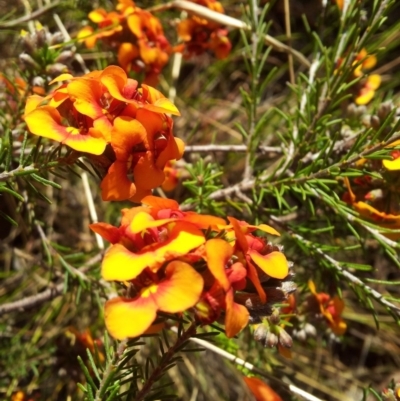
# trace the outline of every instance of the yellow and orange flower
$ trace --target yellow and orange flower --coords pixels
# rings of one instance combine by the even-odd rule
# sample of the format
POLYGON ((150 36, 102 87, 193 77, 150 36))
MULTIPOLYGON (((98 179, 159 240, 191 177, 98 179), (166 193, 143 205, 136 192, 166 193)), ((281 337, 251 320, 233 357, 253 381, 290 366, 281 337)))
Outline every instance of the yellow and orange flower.
POLYGON ((105 280, 123 282, 126 288, 125 296, 114 298, 106 303, 106 324, 111 334, 118 339, 142 335, 156 320, 157 312, 178 313, 194 308, 196 318, 203 324, 211 323, 224 314, 226 334, 230 337, 234 336, 248 324, 250 313, 246 306, 241 301, 248 296, 235 298, 238 293, 253 291, 249 283, 255 282, 258 274, 277 279, 287 276, 288 264, 284 255, 266 245, 263 239, 255 236, 251 233, 260 228, 269 233, 277 233, 273 228, 265 225, 251 226, 230 217, 236 229, 226 225, 224 220, 215 216, 200 215, 194 212, 182 212, 175 201, 147 195, 143 200, 143 206, 124 210, 120 228, 104 223, 91 224, 91 228, 112 244, 106 253, 102 265, 102 275, 105 280), (240 244, 244 240, 247 246, 245 255, 240 244), (238 229, 243 237, 236 239, 238 229), (252 257, 257 260, 250 263, 252 257))
MULTIPOLYGON (((344 194, 344 199, 347 203, 351 204, 356 211, 363 217, 371 221, 375 224, 383 228, 396 230, 400 229, 400 218, 399 199, 398 184, 392 185, 383 182, 381 187, 374 187, 369 179, 364 179, 365 183, 360 180, 354 180, 354 184, 358 184, 354 191, 349 180, 346 176, 344 180, 347 188, 348 192, 344 194)), ((382 233, 389 238, 396 240, 400 238, 400 234, 396 233, 389 233, 385 231, 382 233)), ((384 159, 383 164, 387 164, 396 171, 396 159, 392 161, 384 159)))
POLYGON ((184 143, 172 134, 172 119, 167 114, 180 115, 176 107, 157 90, 144 84, 139 89, 137 81, 128 78, 125 72, 118 66, 110 66, 102 71, 95 71, 78 78, 63 74, 52 82, 65 82, 47 97, 32 96, 28 99, 25 110, 25 120, 30 131, 34 134, 61 142, 77 151, 97 156, 102 155, 106 162, 104 166, 107 172, 101 184, 103 200, 125 200, 140 201, 145 195, 149 195, 152 189, 162 184, 165 178, 163 170, 168 161, 180 158, 183 153, 184 143))
MULTIPOLYGON (((178 35, 183 42, 183 44, 176 46, 174 50, 178 52, 183 52, 184 58, 190 58, 195 55, 199 55, 208 50, 212 51, 218 59, 224 59, 229 55, 232 46, 227 35, 228 31, 219 24, 197 16, 192 16, 178 23, 177 29, 178 35)), ((191 0, 197 4, 206 7, 213 11, 220 13, 225 13, 221 3, 215 0, 191 0)))
POLYGON ((120 0, 115 11, 109 13, 102 9, 93 10, 89 15, 89 19, 99 27, 97 32, 90 26, 85 27, 78 33, 78 39, 84 40, 87 47, 90 48, 94 47, 96 41, 100 39, 109 44, 112 48, 117 50, 117 59, 119 64, 126 72, 133 71, 139 73, 144 72, 145 76, 145 83, 155 86, 158 82, 158 77, 164 67, 168 62, 172 49, 164 34, 161 22, 149 12, 136 6, 134 2, 130 0, 120 0))
MULTIPOLYGON (((376 56, 372 55, 369 55, 366 49, 362 49, 356 56, 353 63, 354 68, 350 77, 349 80, 352 81, 358 78, 362 78, 360 80, 351 90, 354 96, 355 103, 359 105, 364 105, 369 103, 373 98, 377 89, 381 86, 381 77, 377 74, 367 74, 367 71, 375 67, 377 60, 376 56)), ((343 59, 339 59, 338 66, 342 63, 343 59)))
POLYGON ((343 335, 347 328, 347 324, 343 320, 341 316, 345 306, 343 300, 336 295, 332 298, 332 297, 325 293, 317 293, 315 285, 313 281, 309 280, 308 285, 310 291, 313 295, 318 305, 320 313, 324 316, 333 332, 337 335, 343 335))

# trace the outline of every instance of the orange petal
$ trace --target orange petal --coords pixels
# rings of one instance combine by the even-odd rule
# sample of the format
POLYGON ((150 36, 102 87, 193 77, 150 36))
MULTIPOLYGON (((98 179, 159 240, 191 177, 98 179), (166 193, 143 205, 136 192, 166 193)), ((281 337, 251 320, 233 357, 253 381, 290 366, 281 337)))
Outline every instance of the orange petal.
POLYGON ((119 200, 125 200, 130 198, 135 195, 136 191, 136 185, 128 179, 127 174, 128 172, 126 162, 121 162, 117 161, 111 165, 106 175, 102 181, 100 186, 102 191, 102 199, 106 201, 119 200))
POLYGON ((180 116, 180 112, 172 102, 164 96, 161 92, 154 88, 145 84, 142 84, 142 89, 143 97, 151 104, 146 104, 145 108, 148 110, 160 113, 167 113, 180 116))
POLYGON ((239 244, 241 249, 244 253, 246 253, 248 249, 248 244, 244 234, 241 228, 240 224, 238 220, 232 217, 228 217, 228 221, 230 222, 233 227, 235 233, 236 239, 236 240, 239 244))
POLYGON ((244 377, 244 380, 250 390, 254 396, 256 401, 283 401, 281 397, 276 393, 266 384, 261 380, 255 377, 244 377))
POLYGON ((118 53, 117 57, 119 65, 126 71, 130 71, 132 62, 140 56, 138 47, 135 45, 129 42, 123 42, 125 43, 121 43, 118 49, 118 53))
POLYGON ((233 299, 233 289, 230 289, 226 296, 226 305, 225 328, 226 334, 228 338, 234 337, 236 335, 245 327, 247 326, 249 319, 249 312, 245 306, 235 303, 233 299))
POLYGON ((206 229, 210 228, 217 229, 218 226, 225 226, 226 224, 225 220, 221 218, 215 216, 209 215, 201 215, 194 212, 186 212, 185 216, 182 218, 185 222, 186 221, 190 222, 194 224, 198 227, 202 229, 206 229))
POLYGON ((163 169, 158 168, 155 164, 154 156, 153 152, 147 151, 140 157, 135 166, 133 170, 134 175, 135 179, 135 183, 137 186, 147 190, 160 186, 165 179, 165 175, 163 169))
POLYGON ((231 245, 224 240, 220 239, 211 239, 206 242, 205 247, 208 268, 215 278, 227 293, 231 285, 227 276, 225 266, 228 261, 229 261, 233 254, 233 249, 231 245))
POLYGON ((106 302, 105 307, 105 321, 107 329, 114 338, 121 340, 130 337, 137 337, 144 333, 152 324, 156 317, 157 306, 153 303, 152 298, 139 298, 134 300, 117 297, 106 302))
POLYGON ((148 147, 148 139, 146 130, 140 122, 133 118, 124 116, 126 117, 117 117, 114 121, 114 127, 111 133, 111 143, 114 151, 115 151, 117 159, 126 162, 128 161, 128 157, 133 154, 135 145, 143 144, 148 147))
POLYGON ((356 201, 356 197, 354 193, 351 188, 350 182, 348 178, 349 177, 344 177, 344 182, 348 190, 350 196, 350 200, 352 204, 353 203, 356 201))
POLYGON ((171 313, 182 312, 195 305, 198 301, 202 292, 204 283, 201 275, 189 264, 179 261, 174 261, 169 263, 165 271, 166 279, 158 285, 157 292, 155 299, 159 309, 165 312, 171 313))
POLYGON ((141 204, 149 206, 157 210, 169 209, 174 210, 179 210, 179 204, 175 200, 164 198, 153 196, 148 196, 144 198, 143 198, 141 204))
POLYGON ((284 279, 288 274, 289 270, 288 263, 286 259, 285 255, 278 251, 274 251, 266 255, 260 255, 257 251, 253 250, 249 250, 248 254, 256 265, 267 274, 271 277, 279 279, 284 279))
POLYGON ((90 229, 96 233, 100 235, 109 242, 113 244, 119 242, 119 241, 121 237, 119 229, 107 223, 104 223, 100 222, 98 223, 94 223, 89 225, 90 229))
POLYGON ((100 106, 99 101, 103 93, 100 86, 100 83, 93 80, 85 79, 76 79, 68 84, 67 89, 70 96, 75 99, 74 106, 78 112, 87 116, 93 119, 96 119, 103 116, 105 114, 105 110, 100 106))
POLYGON ((264 290, 261 285, 256 268, 255 267, 248 259, 247 262, 247 268, 248 272, 247 276, 252 283, 256 289, 262 303, 265 303, 267 299, 266 294, 264 290))

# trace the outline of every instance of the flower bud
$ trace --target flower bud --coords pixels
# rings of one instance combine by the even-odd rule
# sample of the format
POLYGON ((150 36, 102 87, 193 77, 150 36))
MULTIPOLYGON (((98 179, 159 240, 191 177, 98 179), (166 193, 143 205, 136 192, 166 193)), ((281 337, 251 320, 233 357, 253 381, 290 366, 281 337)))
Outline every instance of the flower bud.
POLYGON ((64 41, 64 37, 62 33, 60 32, 55 32, 55 33, 51 35, 49 42, 50 45, 54 45, 56 44, 63 43, 64 41))
POLYGON ((45 84, 45 80, 40 76, 35 76, 32 80, 32 85, 35 86, 44 87, 45 84))
POLYGON ((278 344, 279 339, 278 335, 271 331, 268 331, 267 334, 264 344, 265 347, 273 348, 277 346, 278 344))
POLYGON ((60 63, 64 64, 72 60, 74 56, 74 52, 70 50, 66 50, 62 52, 59 55, 55 60, 56 63, 60 63))
POLYGON ((264 343, 266 339, 268 331, 268 328, 263 324, 259 324, 256 328, 253 335, 255 341, 262 343, 264 343))
POLYGON ((380 118, 378 116, 374 115, 372 115, 371 118, 370 123, 371 121, 371 126, 376 130, 378 130, 380 128, 381 124, 380 118))
POLYGON ((36 69, 40 69, 40 67, 38 63, 28 54, 27 53, 23 53, 19 55, 19 58, 23 63, 26 67, 31 67, 36 69))
POLYGON ((309 323, 306 323, 304 326, 304 330, 307 335, 307 336, 312 337, 316 337, 317 333, 316 327, 309 323))
POLYGON ((386 101, 388 102, 381 103, 378 109, 377 114, 379 118, 383 121, 384 121, 391 112, 393 109, 393 105, 391 101, 386 101))
POLYGON ((274 325, 275 325, 279 324, 280 320, 279 310, 275 308, 274 308, 272 312, 271 316, 268 317, 269 322, 274 325))
POLYGON ((293 344, 293 341, 291 337, 283 328, 279 327, 278 328, 279 343, 284 347, 287 348, 291 348, 293 344))
POLYGON ((68 69, 66 65, 59 63, 56 63, 46 66, 46 71, 49 75, 53 76, 57 76, 63 73, 68 72, 68 69))
POLYGON ((36 41, 38 48, 42 48, 47 42, 47 38, 48 38, 46 30, 43 28, 35 32, 36 40, 36 41))
POLYGON ((299 330, 294 330, 293 332, 293 336, 299 340, 299 341, 304 342, 307 340, 307 334, 305 330, 303 329, 299 330))

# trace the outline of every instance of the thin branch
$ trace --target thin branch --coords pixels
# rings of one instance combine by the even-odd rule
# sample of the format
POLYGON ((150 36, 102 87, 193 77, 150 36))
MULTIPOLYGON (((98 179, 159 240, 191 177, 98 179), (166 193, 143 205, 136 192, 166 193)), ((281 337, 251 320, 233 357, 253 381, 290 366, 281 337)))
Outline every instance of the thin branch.
MULTIPOLYGON (((185 152, 191 153, 198 152, 203 152, 207 153, 214 152, 247 152, 247 145, 220 145, 210 144, 208 145, 193 145, 185 146, 185 152)), ((278 147, 266 146, 260 146, 256 149, 263 153, 269 153, 267 152, 276 153, 282 153, 282 148, 278 147)))
MULTIPOLYGON (((281 386, 283 386, 292 393, 297 395, 308 401, 322 401, 322 400, 303 390, 291 384, 288 384, 280 380, 275 378, 268 373, 258 368, 252 364, 230 353, 207 341, 194 337, 190 337, 189 341, 193 342, 218 355, 234 363, 239 366, 241 366, 266 378, 271 379, 277 382, 281 386)), ((177 334, 177 328, 173 326, 169 329, 177 334)))
POLYGON ((107 389, 110 384, 109 377, 114 374, 116 369, 118 366, 127 347, 127 340, 123 340, 119 344, 115 353, 112 360, 108 362, 103 374, 102 378, 99 384, 99 387, 95 395, 95 401, 101 401, 104 399, 103 397, 107 389))
MULTIPOLYGON (((0 316, 9 313, 16 311, 23 311, 31 309, 55 298, 63 294, 64 282, 61 282, 53 287, 49 288, 42 292, 13 302, 7 303, 0 305, 0 316)), ((89 269, 93 265, 101 261, 103 255, 99 253, 85 263, 79 272, 83 273, 89 269)))
POLYGON ((61 0, 58 0, 45 6, 44 6, 37 10, 17 19, 10 21, 4 22, 0 22, 0 29, 10 28, 15 26, 18 25, 26 23, 32 20, 36 19, 53 8, 57 6, 61 3, 61 0))
POLYGON ((352 274, 343 268, 340 263, 325 253, 313 243, 307 240, 301 236, 292 232, 291 235, 292 237, 297 239, 328 261, 333 268, 341 275, 347 279, 353 284, 361 288, 364 292, 368 294, 373 298, 379 303, 385 306, 399 316, 400 316, 400 307, 397 306, 386 300, 382 294, 375 290, 370 287, 357 277, 352 274))
POLYGON ((187 330, 183 331, 177 339, 175 344, 168 349, 162 356, 159 364, 154 369, 151 374, 148 378, 143 385, 142 389, 137 393, 135 397, 135 401, 140 401, 144 399, 148 394, 151 390, 154 383, 156 383, 165 371, 166 367, 170 364, 172 360, 182 347, 184 343, 192 338, 196 333, 196 324, 194 321, 188 328, 187 330))
POLYGON ((23 167, 19 167, 13 170, 7 171, 0 173, 0 182, 2 181, 6 181, 12 178, 16 177, 20 175, 30 174, 38 172, 40 170, 33 165, 29 166, 23 167))

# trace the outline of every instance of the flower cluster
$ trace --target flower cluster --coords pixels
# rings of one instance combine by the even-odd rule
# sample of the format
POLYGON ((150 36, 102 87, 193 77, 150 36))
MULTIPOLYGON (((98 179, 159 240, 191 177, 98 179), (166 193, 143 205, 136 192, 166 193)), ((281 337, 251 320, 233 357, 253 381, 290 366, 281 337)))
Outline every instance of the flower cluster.
POLYGON ((173 314, 191 309, 199 323, 206 324, 223 319, 227 336, 232 337, 242 330, 248 323, 271 310, 273 303, 285 301, 287 294, 280 285, 289 275, 289 267, 285 256, 278 248, 266 242, 264 238, 255 235, 256 229, 270 235, 279 235, 275 228, 262 224, 256 227, 228 216, 229 224, 223 219, 213 216, 181 211, 176 201, 149 196, 142 200, 143 206, 123 210, 120 228, 104 223, 93 223, 90 228, 112 244, 106 253, 102 265, 102 275, 105 280, 121 282, 125 288, 124 296, 111 299, 105 304, 105 318, 108 331, 117 339, 140 336, 158 323, 158 311, 173 314))
POLYGON ((78 33, 78 38, 84 40, 87 48, 93 48, 99 39, 107 43, 113 49, 117 49, 117 57, 119 65, 127 72, 132 70, 139 73, 144 72, 145 76, 144 82, 153 86, 157 84, 159 75, 169 59, 172 49, 164 34, 161 22, 151 13, 136 6, 134 2, 130 0, 118 0, 118 4, 115 11, 109 12, 101 8, 93 11, 89 14, 89 19, 98 26, 97 32, 90 26, 85 27, 78 33))
MULTIPOLYGON (((377 58, 373 55, 369 55, 365 49, 362 49, 356 56, 353 62, 353 69, 348 82, 358 79, 360 80, 351 89, 353 94, 355 103, 359 105, 364 105, 369 103, 373 99, 376 90, 380 87, 381 81, 380 75, 374 74, 367 75, 367 71, 373 68, 377 62, 377 58)), ((338 66, 342 65, 343 59, 339 59, 338 66)))
POLYGON ((312 295, 308 301, 308 307, 310 311, 316 311, 322 315, 328 323, 333 333, 337 335, 342 335, 346 331, 347 327, 341 316, 345 306, 343 300, 336 295, 333 298, 329 295, 323 292, 317 292, 314 282, 310 280, 308 283, 308 286, 312 295))
MULTIPOLYGON (((354 178, 350 181, 347 177, 344 180, 347 190, 343 196, 343 200, 350 204, 364 218, 385 229, 399 229, 400 227, 400 213, 399 200, 400 194, 399 189, 399 176, 398 171, 400 167, 399 159, 400 153, 397 149, 390 152, 394 160, 361 160, 359 164, 370 168, 374 171, 381 171, 381 178, 376 178, 371 175, 364 175, 354 178)), ((384 230, 384 235, 392 239, 398 239, 400 235, 396 233, 388 233, 384 230)), ((391 146, 398 146, 400 143, 395 143, 391 146)))
POLYGON ((118 66, 110 66, 101 71, 94 71, 76 79, 68 74, 63 74, 52 82, 65 82, 46 97, 35 95, 28 98, 25 110, 25 120, 31 133, 58 141, 80 152, 100 156, 100 163, 107 172, 101 183, 102 195, 103 200, 124 200, 139 201, 145 196, 151 193, 152 189, 162 184, 165 178, 163 170, 167 162, 181 157, 184 146, 182 141, 172 135, 172 120, 167 114, 180 115, 176 107, 157 90, 144 84, 139 89, 137 81, 128 78, 125 72, 118 66))
MULTIPOLYGON (((177 27, 178 35, 184 44, 179 45, 174 48, 175 51, 183 52, 184 58, 189 58, 193 56, 202 54, 209 49, 219 59, 225 59, 229 54, 232 46, 228 36, 228 31, 219 24, 197 16, 192 16, 180 22, 177 27)), ((224 10, 220 2, 213 0, 192 0, 192 2, 205 7, 215 12, 223 14, 224 10)))

